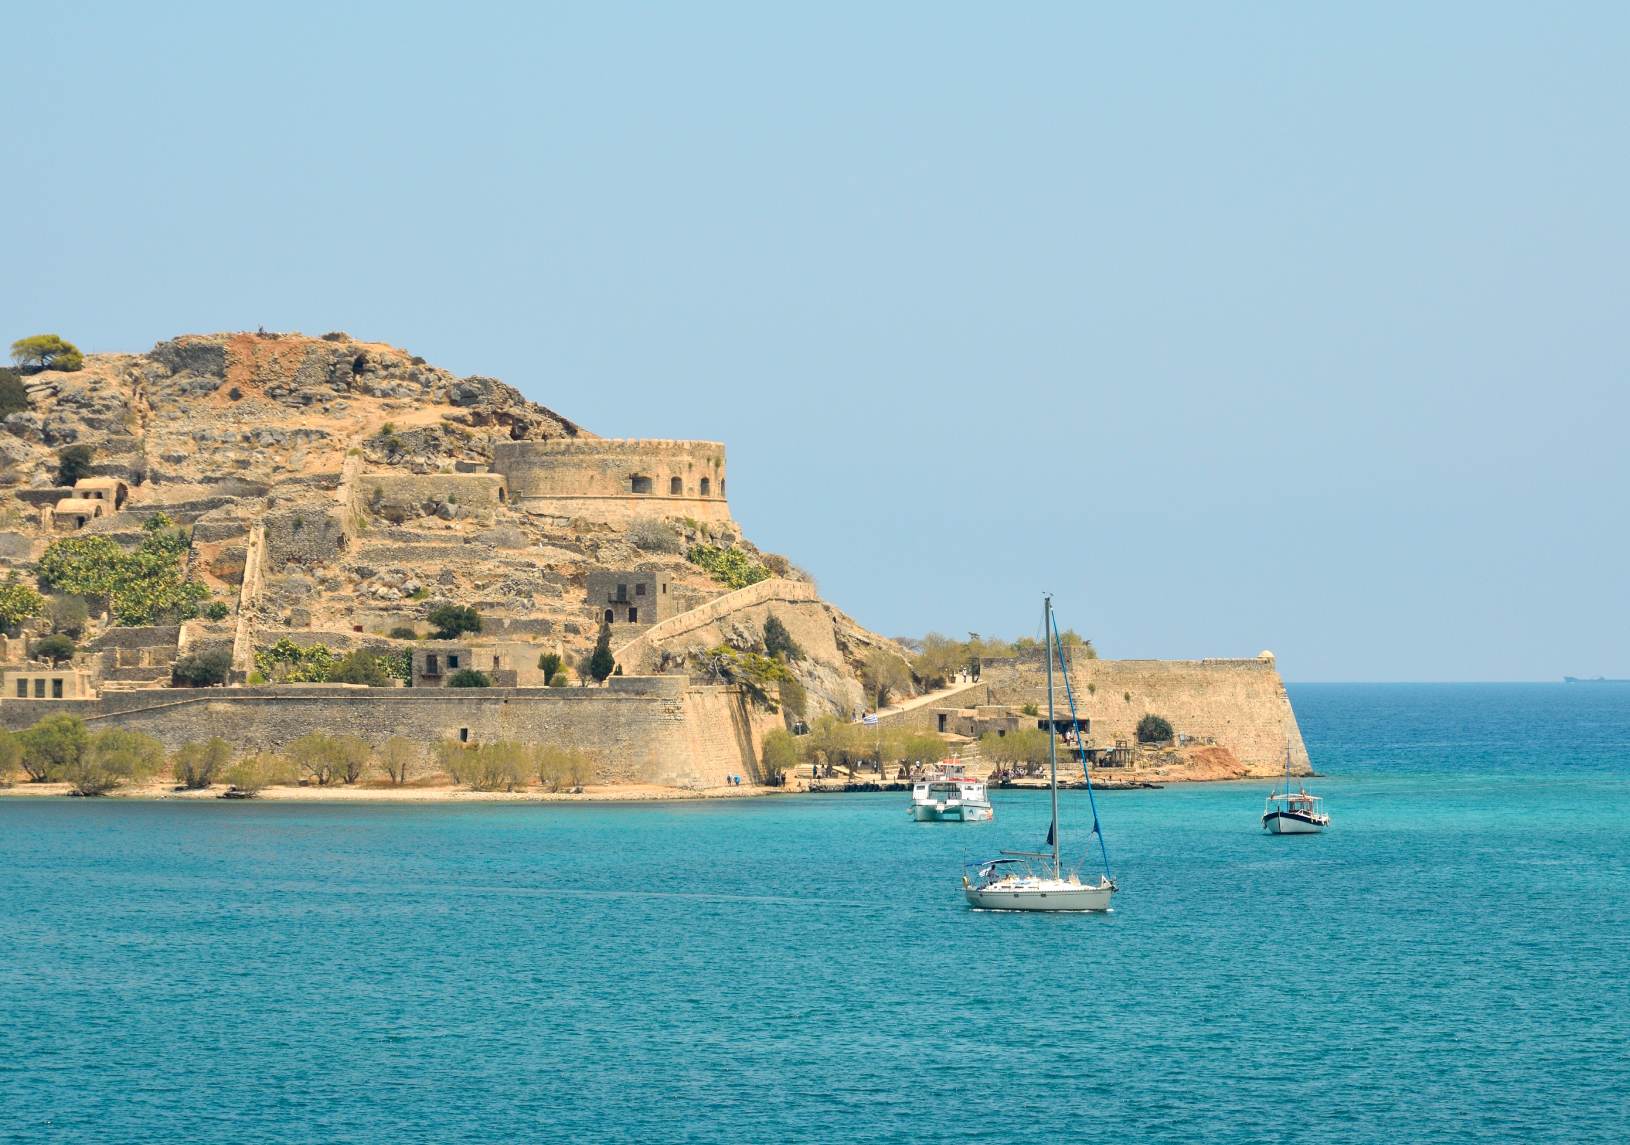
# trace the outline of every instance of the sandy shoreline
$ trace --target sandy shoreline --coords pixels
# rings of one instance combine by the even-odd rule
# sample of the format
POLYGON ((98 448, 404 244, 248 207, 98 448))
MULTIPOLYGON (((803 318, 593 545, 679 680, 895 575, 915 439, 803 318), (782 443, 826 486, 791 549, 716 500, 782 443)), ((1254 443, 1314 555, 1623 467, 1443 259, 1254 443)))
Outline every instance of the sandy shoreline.
MULTIPOLYGON (((345 786, 270 786, 254 797, 254 802, 345 803, 603 803, 669 801, 755 797, 790 793, 793 789, 743 786, 694 789, 645 784, 589 786, 580 794, 548 792, 535 788, 512 792, 480 791, 449 785, 412 785, 396 786, 370 783, 345 786)), ((220 783, 204 790, 176 791, 172 782, 139 784, 116 790, 98 798, 129 800, 193 801, 218 799, 227 788, 220 783)), ((69 784, 20 782, 8 788, 0 788, 0 798, 69 798, 69 784)))

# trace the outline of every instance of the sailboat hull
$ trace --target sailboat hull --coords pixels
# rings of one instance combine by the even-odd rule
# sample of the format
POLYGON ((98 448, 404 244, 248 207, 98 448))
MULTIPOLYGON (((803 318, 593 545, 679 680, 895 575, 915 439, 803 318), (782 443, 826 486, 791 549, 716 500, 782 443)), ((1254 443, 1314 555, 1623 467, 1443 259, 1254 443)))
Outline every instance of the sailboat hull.
POLYGON ((965 895, 971 907, 989 910, 1066 912, 1071 911, 1109 911, 1114 889, 1108 886, 1088 886, 1059 882, 1048 885, 1044 880, 1042 885, 965 887, 965 895))
POLYGON ((1268 833, 1284 835, 1291 834, 1313 834, 1322 832, 1328 824, 1328 818, 1317 819, 1281 812, 1269 812, 1262 817, 1262 827, 1268 833))

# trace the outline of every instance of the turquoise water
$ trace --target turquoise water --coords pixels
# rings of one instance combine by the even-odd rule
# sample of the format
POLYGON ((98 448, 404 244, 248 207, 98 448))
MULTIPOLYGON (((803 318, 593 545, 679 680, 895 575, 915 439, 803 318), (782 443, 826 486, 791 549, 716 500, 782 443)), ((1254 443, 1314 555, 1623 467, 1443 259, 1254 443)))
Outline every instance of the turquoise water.
MULTIPOLYGON (((1216 784, 1099 797, 1121 893, 1110 916, 1023 916, 968 912, 959 894, 960 861, 994 847, 1038 844, 1045 831, 1045 794, 998 792, 994 825, 910 824, 899 794, 650 806, 306 807, 57 800, 1 802, 0 1139, 26 1141, 993 1141, 1615 1141, 1630 1138, 1630 780, 1630 688, 1575 686, 1328 686, 1292 689, 1335 824, 1324 837, 1268 838, 1255 829, 1266 784, 1216 784)), ((1066 792, 1066 844, 1082 844, 1083 798, 1066 792)))

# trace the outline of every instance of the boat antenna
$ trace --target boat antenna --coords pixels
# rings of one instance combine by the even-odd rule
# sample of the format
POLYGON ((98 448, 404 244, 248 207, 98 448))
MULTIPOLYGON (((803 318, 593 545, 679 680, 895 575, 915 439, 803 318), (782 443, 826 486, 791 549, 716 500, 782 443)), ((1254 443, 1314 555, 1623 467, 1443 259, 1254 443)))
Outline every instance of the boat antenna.
POLYGON ((1053 679, 1054 623, 1052 616, 1052 599, 1050 593, 1044 593, 1044 626, 1046 630, 1048 669, 1047 677, 1048 733, 1050 776, 1051 810, 1052 817, 1049 838, 1052 850, 1053 879, 1061 878, 1061 842, 1059 835, 1056 734, 1053 679))
MULTIPOLYGON (((1106 845, 1098 816, 1094 791, 1084 753, 1082 759, 1083 777, 1088 793, 1093 822, 1091 832, 1098 839, 1105 877, 1113 881, 1106 845)), ((1068 672, 1062 671, 1067 700, 1078 745, 1080 744, 1080 724, 1068 672)), ((1056 635, 1056 615, 1050 615, 1050 622, 1056 635)), ((1054 794, 1056 823, 1056 781, 1054 794)), ((1062 649, 1060 649, 1060 664, 1063 664, 1062 649)), ((1055 643, 1062 644, 1060 639, 1055 643)))

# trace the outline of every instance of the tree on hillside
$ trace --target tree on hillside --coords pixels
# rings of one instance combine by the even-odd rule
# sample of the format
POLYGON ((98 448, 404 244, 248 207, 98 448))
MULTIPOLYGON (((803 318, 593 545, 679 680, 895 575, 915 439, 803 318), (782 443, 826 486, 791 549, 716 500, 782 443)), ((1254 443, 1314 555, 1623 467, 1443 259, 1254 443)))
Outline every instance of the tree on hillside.
POLYGON ((62 486, 71 486, 81 478, 89 475, 91 462, 94 455, 90 446, 85 444, 74 444, 62 449, 58 455, 57 485, 62 486))
POLYGON ((73 638, 60 634, 54 634, 34 641, 30 650, 35 657, 50 660, 53 665, 59 665, 72 659, 77 649, 73 638))
POLYGON ((610 625, 602 622, 595 647, 589 661, 589 673, 597 683, 602 683, 612 674, 616 666, 610 646, 611 632, 610 625))
POLYGON ((437 629, 433 636, 437 639, 454 639, 465 632, 479 633, 482 629, 482 621, 476 610, 470 607, 447 603, 431 609, 428 618, 430 622, 437 629))
POLYGON ((783 659, 790 662, 803 659, 803 652, 780 619, 772 614, 767 617, 764 625, 763 636, 766 655, 783 659))
POLYGON ((38 614, 44 606, 44 598, 31 586, 21 581, 14 569, 0 585, 0 628, 13 629, 23 621, 38 614))
POLYGON ((560 654, 552 652, 540 653, 538 661, 538 667, 546 683, 552 682, 561 671, 564 665, 563 659, 560 654))
POLYGON ((912 674, 905 662, 897 656, 877 649, 867 656, 862 669, 862 678, 870 698, 874 699, 878 708, 885 706, 890 695, 909 686, 912 674))
POLYGON ((19 339, 11 344, 11 356, 14 363, 23 369, 75 371, 83 367, 83 356, 76 346, 55 334, 42 334, 19 339))
POLYGON ((87 603, 82 597, 71 594, 58 594, 51 598, 46 609, 54 631, 77 639, 82 636, 89 619, 89 609, 87 603))
POLYGON ((381 657, 359 649, 347 654, 334 663, 328 674, 328 682, 361 684, 373 687, 388 687, 392 685, 392 679, 381 657))
POLYGON ((1174 734, 1172 726, 1165 718, 1152 714, 1146 714, 1139 722, 1136 729, 1136 735, 1139 742, 1146 744, 1164 743, 1172 740, 1174 734))
POLYGON ((231 667, 231 652, 227 647, 217 646, 199 652, 186 654, 178 658, 172 665, 172 683, 179 686, 192 687, 206 687, 222 685, 227 682, 231 667))
POLYGON ((0 418, 16 412, 27 410, 30 405, 26 388, 18 374, 14 370, 0 368, 0 418))

